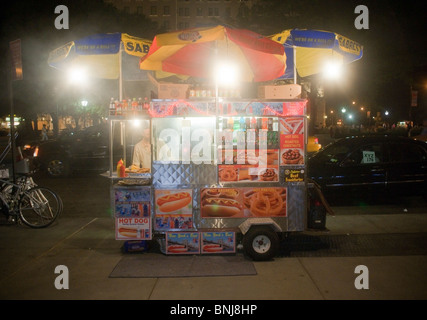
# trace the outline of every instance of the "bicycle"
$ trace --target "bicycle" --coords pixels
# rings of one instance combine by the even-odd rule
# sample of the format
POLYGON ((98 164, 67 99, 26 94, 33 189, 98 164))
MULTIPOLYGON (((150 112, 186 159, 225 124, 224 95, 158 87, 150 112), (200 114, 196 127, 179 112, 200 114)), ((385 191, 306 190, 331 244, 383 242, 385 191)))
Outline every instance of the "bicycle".
POLYGON ((12 218, 17 224, 20 220, 26 225, 33 228, 43 228, 52 224, 59 216, 63 209, 63 204, 61 198, 53 191, 48 188, 37 185, 30 176, 24 175, 17 178, 15 182, 7 180, 0 179, 0 203, 3 213, 12 218))

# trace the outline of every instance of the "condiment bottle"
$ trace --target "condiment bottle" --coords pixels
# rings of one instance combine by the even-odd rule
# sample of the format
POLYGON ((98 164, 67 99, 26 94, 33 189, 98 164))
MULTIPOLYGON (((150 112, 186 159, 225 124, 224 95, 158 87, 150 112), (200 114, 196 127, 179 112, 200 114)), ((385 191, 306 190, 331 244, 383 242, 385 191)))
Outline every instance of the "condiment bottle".
POLYGON ((126 169, 124 165, 122 164, 120 168, 120 177, 125 177, 125 169, 126 169))
POLYGON ((123 161, 124 160, 120 159, 117 164, 117 169, 116 167, 117 172, 117 176, 120 177, 121 166, 122 167, 124 167, 123 161))

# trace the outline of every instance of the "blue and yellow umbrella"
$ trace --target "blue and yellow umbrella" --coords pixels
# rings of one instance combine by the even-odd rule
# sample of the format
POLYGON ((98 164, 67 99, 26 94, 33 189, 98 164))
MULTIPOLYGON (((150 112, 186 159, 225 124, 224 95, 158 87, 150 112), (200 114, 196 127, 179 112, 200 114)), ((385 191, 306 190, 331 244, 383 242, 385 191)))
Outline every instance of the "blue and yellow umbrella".
POLYGON ((107 33, 92 35, 78 40, 72 41, 50 52, 48 60, 49 66, 65 71, 72 68, 83 68, 88 75, 95 78, 106 79, 118 79, 120 88, 120 99, 122 99, 122 84, 123 80, 147 80, 147 72, 139 69, 139 62, 140 58, 147 54, 152 43, 150 40, 134 37, 124 33, 107 33))
POLYGON ((284 45, 285 49, 286 61, 286 69, 285 74, 280 78, 289 79, 294 79, 295 84, 297 74, 301 77, 305 77, 323 72, 326 63, 337 63, 343 65, 357 60, 361 58, 363 53, 363 47, 357 42, 336 33, 327 31, 304 29, 289 29, 268 37, 271 39, 284 45))

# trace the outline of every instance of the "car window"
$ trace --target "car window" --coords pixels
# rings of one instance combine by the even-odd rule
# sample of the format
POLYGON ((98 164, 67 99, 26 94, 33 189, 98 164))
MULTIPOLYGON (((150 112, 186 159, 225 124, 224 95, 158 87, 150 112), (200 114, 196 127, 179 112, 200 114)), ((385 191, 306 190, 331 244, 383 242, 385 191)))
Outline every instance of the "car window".
POLYGON ((351 152, 348 157, 343 160, 343 165, 354 165, 358 164, 367 165, 375 163, 383 162, 384 160, 383 152, 383 148, 381 143, 375 143, 371 144, 367 144, 351 152))
POLYGON ((412 143, 395 143, 391 145, 390 156, 391 162, 418 162, 425 161, 427 156, 425 151, 422 147, 412 143))
POLYGON ((343 143, 336 143, 324 149, 322 153, 317 155, 317 158, 319 162, 324 163, 338 163, 342 161, 351 150, 351 146, 347 144, 343 143))
POLYGON ((105 135, 102 131, 98 130, 90 130, 89 132, 88 130, 84 136, 84 137, 87 142, 95 142, 101 140, 105 135))

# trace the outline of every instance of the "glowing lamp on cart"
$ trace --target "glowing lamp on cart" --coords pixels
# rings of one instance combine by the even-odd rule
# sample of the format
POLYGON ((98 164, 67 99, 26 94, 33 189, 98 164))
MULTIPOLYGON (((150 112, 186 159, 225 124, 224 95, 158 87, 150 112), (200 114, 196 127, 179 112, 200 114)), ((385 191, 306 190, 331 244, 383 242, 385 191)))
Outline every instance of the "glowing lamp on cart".
POLYGON ((215 65, 214 73, 214 77, 216 82, 218 85, 235 86, 240 82, 239 75, 239 70, 238 66, 234 63, 230 61, 218 61, 215 65))
POLYGON ((336 80, 340 78, 341 78, 343 66, 342 63, 336 62, 327 62, 324 67, 323 71, 324 77, 330 80, 336 80))

